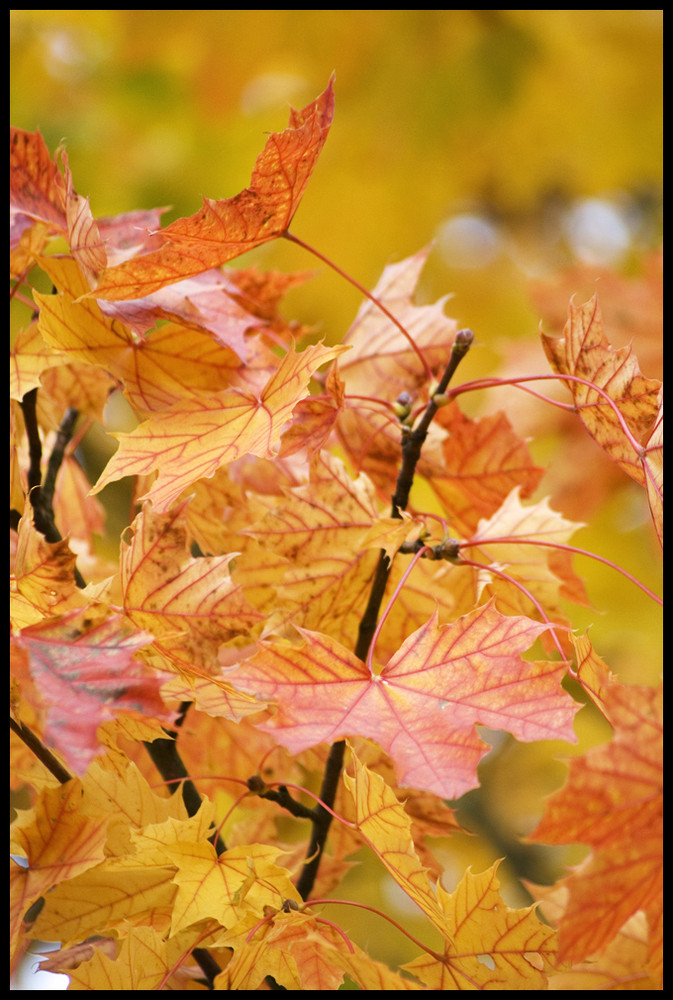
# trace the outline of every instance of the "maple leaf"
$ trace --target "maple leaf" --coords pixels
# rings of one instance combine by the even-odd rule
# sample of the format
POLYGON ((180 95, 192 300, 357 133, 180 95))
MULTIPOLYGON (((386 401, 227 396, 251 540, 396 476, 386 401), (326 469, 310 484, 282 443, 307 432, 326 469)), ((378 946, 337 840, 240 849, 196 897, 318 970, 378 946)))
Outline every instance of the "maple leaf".
POLYGON ((225 937, 225 942, 234 949, 234 957, 216 981, 216 988, 232 990, 259 989, 265 978, 269 975, 286 990, 337 990, 343 979, 343 971, 334 961, 333 952, 337 935, 333 928, 318 923, 313 915, 290 910, 276 914, 273 921, 267 921, 257 930, 258 921, 248 920, 225 937))
POLYGON ((477 418, 470 418, 461 412, 455 400, 440 409, 435 419, 448 433, 447 439, 442 443, 442 463, 435 462, 434 455, 429 462, 423 455, 419 468, 428 479, 429 485, 438 497, 455 533, 469 537, 476 529, 481 518, 489 518, 495 513, 514 488, 519 487, 523 498, 530 496, 542 477, 544 470, 534 465, 527 445, 516 433, 504 412, 477 418))
POLYGON ((62 155, 65 170, 66 192, 66 216, 68 231, 68 240, 71 252, 90 285, 96 282, 99 276, 107 267, 107 253, 97 224, 93 217, 88 198, 78 195, 74 189, 71 173, 65 151, 62 155))
POLYGON ((326 452, 315 457, 309 466, 309 482, 286 490, 283 498, 259 521, 243 531, 260 543, 259 561, 269 563, 271 554, 283 563, 279 566, 275 606, 267 626, 267 632, 287 622, 336 634, 345 642, 354 639, 363 603, 367 597, 376 558, 373 553, 363 549, 362 536, 377 514, 376 499, 369 480, 363 475, 352 481, 341 460, 326 452))
MULTIPOLYGON (((171 914, 177 891, 173 878, 177 867, 166 858, 164 851, 172 845, 201 839, 206 844, 213 816, 213 807, 207 800, 193 817, 184 818, 185 810, 179 796, 159 810, 148 804, 146 788, 140 806, 129 803, 128 796, 139 787, 135 779, 125 793, 118 786, 107 806, 107 811, 114 815, 120 796, 122 809, 134 820, 145 820, 145 826, 129 826, 130 847, 115 833, 106 846, 111 850, 118 845, 125 853, 105 857, 99 864, 59 884, 49 895, 37 918, 35 929, 41 940, 60 940, 65 945, 85 938, 99 930, 123 933, 130 926, 144 923, 162 932, 169 932, 171 914), (157 817, 156 822, 150 822, 152 811, 157 817)), ((105 789, 112 786, 105 782, 93 799, 96 804, 104 800, 105 789)))
POLYGON ((261 617, 246 601, 239 588, 231 579, 228 567, 234 555, 194 558, 188 553, 185 515, 187 500, 164 515, 158 514, 147 503, 135 519, 121 548, 120 573, 125 613, 138 629, 158 637, 179 635, 178 646, 186 663, 205 665, 215 661, 219 644, 242 632, 261 617))
POLYGON ((104 810, 97 808, 88 799, 84 800, 81 781, 74 779, 63 785, 46 788, 33 808, 19 813, 11 829, 11 853, 18 858, 25 858, 26 864, 12 863, 10 926, 11 942, 15 943, 21 919, 29 907, 57 884, 86 871, 103 860, 109 817, 104 810))
POLYGON ((280 908, 286 898, 301 902, 287 870, 274 863, 282 848, 255 844, 230 849, 218 857, 212 844, 207 841, 197 843, 182 842, 163 849, 162 853, 177 869, 174 880, 178 888, 172 915, 172 933, 206 919, 213 919, 227 927, 233 926, 242 915, 252 910, 259 918, 264 915, 264 907, 280 908))
POLYGON ((521 487, 516 487, 491 517, 480 521, 476 531, 461 548, 477 561, 485 564, 485 568, 475 570, 475 594, 467 599, 472 601, 496 594, 498 608, 506 613, 536 614, 528 597, 513 583, 500 575, 501 570, 522 585, 541 606, 544 612, 559 622, 566 622, 560 607, 561 598, 571 598, 577 603, 588 603, 583 583, 572 571, 563 553, 552 547, 566 545, 571 535, 584 525, 566 519, 550 507, 547 498, 525 507, 520 500, 521 487))
POLYGON ((359 832, 393 878, 431 921, 443 936, 450 936, 451 928, 437 900, 436 887, 431 883, 427 869, 420 862, 411 831, 411 819, 391 788, 380 775, 362 763, 351 745, 351 755, 354 774, 343 773, 344 783, 352 798, 355 812, 354 818, 359 832))
POLYGON ((660 543, 663 549, 663 390, 662 390, 658 414, 650 435, 645 445, 645 452, 643 458, 643 466, 645 474, 645 482, 653 523, 660 543))
MULTIPOLYGON (((371 300, 365 300, 342 342, 351 345, 352 350, 340 364, 340 373, 347 386, 346 404, 339 414, 336 429, 341 443, 357 469, 365 471, 381 490, 389 494, 393 492, 400 453, 400 428, 398 420, 391 418, 390 412, 363 400, 382 400, 392 403, 403 391, 416 402, 427 401, 427 372, 409 343, 410 336, 421 351, 429 368, 436 371, 446 366, 455 337, 457 322, 444 314, 445 299, 429 305, 415 305, 414 296, 419 277, 428 255, 427 248, 402 261, 386 267, 373 292, 376 300, 399 321, 400 327, 371 300), (400 325, 406 330, 409 338, 401 332, 400 325)), ((445 434, 432 423, 424 453, 438 448, 445 434)))
POLYGON ((250 918, 225 936, 225 943, 234 949, 234 957, 216 981, 215 989, 260 989, 265 976, 270 976, 286 989, 319 990, 335 990, 340 988, 345 972, 363 990, 421 990, 423 986, 375 961, 350 941, 333 925, 309 912, 291 909, 276 914, 261 925, 250 918))
MULTIPOLYGON (((244 308, 234 297, 239 291, 238 287, 230 277, 220 269, 214 269, 177 282, 172 285, 145 297, 127 302, 112 302, 100 301, 100 308, 104 315, 121 320, 136 332, 143 335, 159 320, 172 320, 195 333, 206 332, 213 334, 217 341, 233 350, 241 361, 247 360, 249 352, 245 334, 253 328, 258 329, 267 326, 265 322, 244 308)), ((190 384, 192 380, 185 376, 184 382, 190 384)))
MULTIPOLYGON (((207 331, 169 323, 151 331, 140 340, 121 320, 105 315, 94 300, 77 298, 83 287, 83 276, 73 260, 66 258, 45 262, 45 268, 61 292, 57 295, 34 295, 40 309, 39 328, 45 342, 57 352, 55 363, 84 362, 90 365, 101 365, 120 382, 131 405, 142 414, 168 409, 188 396, 214 392, 231 386, 239 374, 241 363, 237 354, 207 331)), ((250 359, 251 351, 247 350, 249 365, 246 374, 268 359, 250 359)))
POLYGON ((14 642, 29 653, 31 675, 39 688, 47 713, 45 738, 64 758, 67 764, 77 773, 82 773, 100 749, 96 735, 98 725, 119 710, 143 712, 169 720, 169 715, 158 693, 160 678, 151 676, 132 656, 152 639, 150 635, 130 629, 120 614, 108 614, 105 608, 84 608, 25 628, 14 642))
POLYGON ((91 958, 78 964, 76 968, 67 970, 70 978, 69 990, 149 990, 158 989, 171 970, 166 941, 152 927, 139 927, 133 929, 124 937, 119 946, 119 953, 113 958, 109 957, 101 947, 95 947, 91 958))
POLYGON ((508 908, 500 896, 496 864, 486 871, 475 875, 468 869, 453 894, 446 893, 441 884, 437 886, 438 902, 452 928, 451 939, 445 941, 442 953, 421 956, 401 967, 420 979, 429 989, 530 990, 546 988, 548 974, 556 963, 556 932, 537 917, 534 906, 517 910, 508 908))
POLYGON ((56 158, 52 159, 47 146, 39 131, 32 133, 11 126, 10 131, 10 216, 12 223, 10 234, 10 243, 34 220, 44 221, 53 231, 63 231, 67 229, 66 210, 66 186, 57 166, 56 158))
MULTIPOLYGON (((586 960, 574 963, 559 963, 559 970, 549 977, 549 988, 553 990, 629 989, 656 990, 658 985, 648 972, 648 928, 646 915, 640 910, 624 924, 617 935, 600 954, 588 956, 586 960)), ((540 904, 540 911, 553 927, 557 927, 563 919, 567 904, 568 890, 564 887, 546 887, 528 885, 529 890, 540 904)))
POLYGON ((593 850, 585 862, 562 882, 569 889, 569 902, 560 926, 560 958, 578 960, 602 951, 632 914, 641 909, 647 914, 650 927, 650 959, 657 965, 662 906, 661 853, 663 815, 661 762, 662 724, 662 693, 660 687, 622 686, 612 677, 586 637, 573 637, 578 659, 578 678, 615 730, 613 740, 571 761, 567 784, 549 800, 545 814, 530 838, 540 843, 587 843, 593 850))
POLYGON ((10 353, 10 398, 17 400, 23 399, 27 392, 40 385, 42 372, 50 367, 64 363, 64 358, 47 345, 40 334, 37 322, 33 322, 19 332, 10 353))
POLYGON ((177 220, 155 234, 164 240, 160 249, 131 259, 104 272, 93 294, 98 298, 111 300, 135 299, 152 294, 166 285, 217 267, 253 248, 283 235, 293 219, 327 137, 334 114, 333 79, 324 92, 301 111, 291 110, 289 125, 283 132, 271 134, 256 162, 249 187, 234 197, 220 200, 204 199, 202 208, 193 216, 177 220))
POLYGON ((29 605, 29 609, 13 603, 14 610, 11 619, 16 628, 20 628, 27 624, 34 624, 41 618, 51 617, 83 607, 88 601, 76 584, 74 575, 76 556, 71 550, 67 541, 47 542, 43 534, 36 529, 31 506, 18 524, 16 551, 14 561, 13 589, 29 605))
POLYGON ((166 798, 153 789, 135 764, 123 755, 113 755, 108 752, 91 763, 83 780, 88 802, 108 814, 106 849, 108 856, 119 856, 132 853, 134 832, 161 824, 170 819, 186 820, 187 814, 182 797, 178 795, 166 798))
MULTIPOLYGON (((419 367, 418 356, 398 326, 383 312, 378 304, 367 298, 342 342, 352 345, 352 350, 341 366, 341 373, 348 385, 348 392, 393 400, 403 391, 414 394, 426 383, 426 371, 419 367)), ((455 337, 458 323, 444 314, 445 298, 428 305, 418 305, 413 302, 421 272, 428 258, 429 250, 424 249, 404 260, 386 267, 372 294, 398 321, 421 350, 431 369, 445 368, 455 337)))
POLYGON ((640 442, 650 434, 658 415, 660 382, 645 378, 641 373, 631 348, 613 349, 606 338, 598 300, 596 296, 578 308, 571 302, 563 339, 558 340, 542 333, 542 343, 552 367, 561 375, 568 374, 585 380, 568 382, 579 416, 587 430, 603 450, 635 481, 644 486, 643 456, 647 453, 640 442), (614 407, 607 402, 603 393, 614 402, 614 407))
POLYGON ((402 967, 431 989, 503 989, 543 988, 556 948, 554 931, 540 922, 532 908, 514 911, 505 906, 498 892, 497 865, 476 876, 468 870, 454 894, 447 893, 440 884, 432 884, 416 853, 410 830, 410 819, 393 792, 380 776, 363 765, 353 752, 354 777, 344 774, 344 781, 354 800, 358 829, 390 874, 437 928, 443 938, 443 952, 432 950, 402 967))
POLYGON ((524 740, 565 739, 574 743, 572 720, 576 707, 559 686, 565 664, 523 661, 519 656, 547 627, 527 619, 501 616, 491 602, 451 624, 439 627, 436 615, 411 635, 377 675, 343 645, 323 634, 299 629, 304 644, 261 642, 259 653, 223 674, 229 683, 278 706, 271 720, 260 724, 292 752, 357 734, 375 740, 392 758, 400 784, 431 791, 444 798, 455 799, 478 784, 476 766, 488 747, 476 736, 475 725, 481 724, 505 730, 524 740))
POLYGON ((121 444, 92 490, 95 494, 110 482, 129 475, 145 475, 158 468, 158 477, 142 499, 151 499, 157 512, 164 513, 176 499, 199 479, 212 477, 218 468, 245 454, 272 458, 283 428, 297 403, 308 394, 308 381, 318 367, 339 354, 343 348, 312 345, 299 354, 290 349, 259 394, 239 388, 228 389, 210 396, 189 397, 165 411, 155 414, 128 435, 116 434, 121 444))

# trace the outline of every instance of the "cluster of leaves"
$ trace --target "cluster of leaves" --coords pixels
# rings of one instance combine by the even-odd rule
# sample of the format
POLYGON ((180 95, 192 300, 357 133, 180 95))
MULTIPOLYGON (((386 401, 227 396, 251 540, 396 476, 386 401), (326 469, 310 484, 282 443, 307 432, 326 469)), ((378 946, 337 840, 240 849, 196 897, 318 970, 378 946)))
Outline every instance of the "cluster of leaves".
MULTIPOLYGON (((31 939, 61 943, 48 967, 70 975, 70 989, 338 989, 346 979, 361 989, 515 989, 658 988, 661 980, 660 791, 661 692, 655 688, 622 685, 563 615, 563 600, 586 601, 572 562, 574 524, 534 495, 543 473, 504 413, 471 419, 460 408, 459 395, 495 381, 450 384, 473 338, 435 305, 415 305, 414 294, 427 252, 387 267, 341 342, 330 347, 280 313, 284 292, 305 277, 231 268, 230 261, 262 243, 284 237, 307 249, 289 228, 331 126, 334 104, 332 81, 323 93, 266 142, 247 189, 161 229, 159 209, 98 220, 74 187, 65 151, 50 155, 39 133, 10 131, 13 296, 33 313, 14 344, 11 369, 12 433, 11 721, 13 787, 29 786, 33 800, 12 826, 12 951, 16 959, 31 939), (613 740, 574 759, 565 786, 551 798, 533 839, 549 844, 585 843, 592 849, 585 862, 526 909, 511 909, 500 896, 496 865, 446 892, 427 838, 459 829, 448 803, 478 785, 477 766, 488 749, 476 726, 506 731, 522 741, 575 740, 573 721, 579 705, 561 683, 568 674, 609 722, 613 740), (433 944, 418 940, 418 958, 394 970, 366 954, 320 912, 364 845, 426 917, 433 944), (105 425, 107 400, 121 392, 137 419, 92 487, 78 461, 78 446, 92 426, 105 425), (109 483, 132 476, 134 512, 113 566, 95 551, 104 516, 97 495, 109 483)), ((590 437, 645 491, 657 532, 662 538, 662 396, 660 383, 643 377, 630 350, 612 350, 595 299, 570 310, 563 338, 542 337, 553 371, 517 381, 562 380, 590 437)))

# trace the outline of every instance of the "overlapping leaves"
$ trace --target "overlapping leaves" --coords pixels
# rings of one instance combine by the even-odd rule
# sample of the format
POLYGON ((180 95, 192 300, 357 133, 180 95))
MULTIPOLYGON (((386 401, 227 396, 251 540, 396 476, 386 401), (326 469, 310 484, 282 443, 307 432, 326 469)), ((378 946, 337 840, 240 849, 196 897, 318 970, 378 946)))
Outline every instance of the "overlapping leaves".
MULTIPOLYGON (((362 989, 545 989, 556 958, 556 934, 529 909, 509 909, 498 894, 497 866, 464 877, 452 894, 429 875, 424 837, 447 831, 445 803, 478 785, 477 767, 487 748, 476 727, 502 729, 521 740, 574 740, 575 701, 561 688, 567 660, 540 661, 529 650, 540 640, 570 650, 563 601, 586 602, 583 586, 571 567, 568 543, 576 527, 543 499, 531 499, 543 474, 506 414, 470 418, 453 399, 434 416, 415 477, 436 506, 388 516, 404 441, 433 393, 426 376, 442 373, 458 327, 439 303, 419 306, 413 299, 427 250, 387 268, 369 298, 339 346, 303 342, 305 330, 287 323, 277 309, 284 290, 303 278, 223 268, 246 250, 287 234, 331 127, 333 82, 266 141, 248 188, 232 198, 205 201, 197 214, 160 228, 162 209, 99 220, 76 190, 65 152, 51 157, 39 133, 11 132, 12 275, 39 267, 53 285, 52 294, 32 293, 38 318, 17 339, 12 358, 14 504, 18 513, 12 584, 12 706, 80 777, 61 786, 34 765, 21 770, 34 784, 33 806, 14 825, 12 944, 20 951, 26 908, 45 897, 33 935, 63 942, 62 963, 76 989, 195 988, 194 949, 207 948, 222 968, 213 988, 260 989, 266 975, 286 989, 338 989, 346 975, 362 989), (326 883, 336 885, 363 843, 428 921, 442 942, 395 971, 374 961, 300 899, 295 883, 304 855, 279 840, 266 790, 321 771, 329 742, 352 738, 338 791, 331 852, 321 859, 326 883), (75 550, 91 552, 100 509, 78 489, 76 505, 55 493, 55 516, 70 538, 49 545, 34 527, 25 470, 35 475, 20 404, 36 389, 44 402, 39 429, 46 443, 68 405, 102 423, 108 393, 122 391, 138 421, 101 473, 91 493, 128 476, 141 502, 122 537, 115 570, 92 557, 95 581, 83 590, 75 580, 75 550), (195 706, 177 741, 195 768, 209 767, 202 805, 189 817, 180 797, 154 792, 140 768, 142 743, 166 737, 176 700, 195 706), (365 662, 353 653, 380 551, 390 569, 381 622, 365 662), (218 853, 212 838, 221 779, 261 796, 224 797, 229 846, 218 853), (362 742, 374 741, 373 760, 386 753, 388 780, 358 759, 362 742), (409 820, 415 806, 431 798, 441 820, 409 820), (432 559, 450 531, 455 538, 452 559, 432 559), (52 240, 65 240, 70 253, 54 255, 52 240)), ((630 917, 643 911, 649 923, 649 971, 656 980, 660 960, 658 691, 616 686, 583 641, 575 639, 577 678, 616 730, 611 744, 575 761, 567 785, 552 800, 535 836, 556 844, 577 840, 593 847, 588 863, 564 880, 569 899, 558 920, 561 957, 575 963, 607 951, 630 917)), ((662 534, 663 404, 660 384, 643 377, 630 350, 612 350, 595 301, 571 309, 563 340, 542 340, 590 435, 645 490, 658 533, 662 534)))

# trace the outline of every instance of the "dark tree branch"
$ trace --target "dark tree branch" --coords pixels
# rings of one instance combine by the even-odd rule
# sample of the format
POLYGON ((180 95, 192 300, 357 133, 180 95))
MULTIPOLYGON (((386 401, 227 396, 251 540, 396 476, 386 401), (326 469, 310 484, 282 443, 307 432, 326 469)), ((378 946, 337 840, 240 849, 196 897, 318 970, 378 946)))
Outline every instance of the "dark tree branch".
MULTIPOLYGON (((402 444, 402 463, 392 501, 392 517, 401 518, 401 511, 406 508, 417 465, 431 422, 439 408, 438 399, 446 390, 460 362, 466 355, 475 337, 471 330, 461 330, 456 335, 449 360, 442 377, 417 426, 404 434, 402 444)), ((345 741, 337 741, 330 748, 320 794, 321 801, 314 809, 313 828, 305 863, 296 887, 304 900, 308 898, 313 888, 326 842, 332 818, 330 810, 333 806, 339 784, 345 752, 345 741)), ((392 564, 385 551, 381 550, 371 587, 368 603, 360 622, 355 653, 362 662, 366 660, 376 627, 392 564)))
POLYGON ((64 784, 71 780, 73 776, 69 772, 53 753, 31 729, 23 723, 17 721, 10 716, 10 729, 15 732, 31 751, 60 783, 64 784))
MULTIPOLYGON (((35 526, 50 544, 61 541, 62 537, 56 525, 53 504, 56 479, 64 459, 67 446, 71 439, 78 416, 78 411, 72 407, 67 410, 61 423, 48 463, 45 478, 43 484, 41 469, 42 447, 36 412, 37 389, 32 389, 24 396, 21 404, 29 445, 30 462, 28 473, 29 498, 32 506, 35 526)), ((74 572, 77 587, 84 588, 85 582, 76 566, 74 572)))

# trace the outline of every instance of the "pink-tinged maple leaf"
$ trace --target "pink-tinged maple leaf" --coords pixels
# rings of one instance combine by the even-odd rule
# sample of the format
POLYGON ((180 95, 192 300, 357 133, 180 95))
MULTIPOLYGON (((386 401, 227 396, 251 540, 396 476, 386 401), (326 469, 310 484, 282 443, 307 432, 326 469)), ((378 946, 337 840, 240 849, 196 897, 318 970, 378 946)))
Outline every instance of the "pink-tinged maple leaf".
POLYGON ((68 229, 68 237, 71 253, 92 286, 107 266, 108 261, 106 249, 97 224, 90 209, 89 199, 77 194, 74 188, 71 173, 65 152, 61 155, 64 163, 67 195, 66 200, 66 214, 68 229))
POLYGON ((253 170, 250 186, 234 197, 218 200, 204 199, 202 207, 194 216, 177 220, 157 233, 165 241, 160 249, 131 259, 107 270, 102 276, 94 294, 98 298, 113 300, 139 298, 150 294, 169 284, 219 266, 253 248, 283 235, 287 230, 295 214, 328 135, 334 112, 333 79, 324 92, 301 111, 291 110, 289 125, 283 132, 270 134, 253 170))
POLYGON ((337 356, 344 348, 312 345, 299 354, 290 349, 259 394, 235 388, 208 396, 187 398, 166 411, 155 414, 128 435, 118 435, 120 446, 92 491, 97 492, 110 482, 129 475, 146 475, 158 469, 158 477, 143 499, 151 499, 157 512, 164 513, 183 491, 200 479, 212 477, 220 467, 245 454, 272 459, 283 428, 290 418, 297 403, 308 395, 308 382, 319 366, 337 356))
POLYGON ((262 642, 258 654, 223 674, 237 688, 277 704, 276 715, 261 724, 294 754, 323 742, 356 735, 375 740, 392 758, 401 785, 427 790, 445 798, 456 798, 478 784, 476 765, 489 748, 474 731, 477 723, 507 731, 523 740, 563 739, 574 742, 572 720, 577 707, 559 686, 566 664, 524 661, 520 656, 547 627, 522 617, 504 617, 490 603, 448 625, 439 626, 436 615, 412 634, 377 674, 345 647, 324 634, 299 629, 304 641, 300 647, 281 642, 262 642))
POLYGON ((70 768, 79 774, 83 773, 95 755, 100 751, 96 731, 100 723, 112 718, 115 711, 133 711, 168 720, 168 713, 159 695, 160 677, 151 675, 133 656, 136 651, 151 641, 151 636, 129 628, 119 615, 101 616, 89 607, 24 629, 15 642, 29 653, 31 675, 43 698, 47 714, 44 739, 61 754, 70 768))
MULTIPOLYGON (((391 403, 403 392, 419 396, 419 402, 427 401, 427 372, 399 327, 374 302, 367 300, 362 305, 343 342, 351 345, 352 349, 339 366, 348 394, 345 407, 340 410, 336 427, 341 444, 358 470, 366 472, 382 492, 389 495, 394 491, 400 452, 400 425, 388 410, 372 406, 371 400, 377 398, 391 403)), ((386 268, 372 293, 410 335, 433 371, 443 370, 449 358, 457 329, 457 322, 444 314, 444 299, 431 304, 416 305, 414 297, 419 278, 428 255, 427 249, 386 268)), ((445 435, 432 423, 424 452, 436 450, 445 435)))
POLYGON ((214 335, 219 342, 232 349, 243 362, 248 356, 245 334, 253 327, 261 327, 265 325, 261 320, 246 310, 234 297, 238 290, 234 282, 221 271, 216 269, 185 279, 142 298, 126 302, 100 302, 101 310, 106 316, 117 317, 136 332, 143 335, 160 320, 170 319, 193 331, 199 332, 206 331, 214 335))
MULTIPOLYGON (((340 368, 349 392, 394 400, 402 391, 414 392, 427 382, 425 371, 419 365, 418 356, 398 326, 371 300, 365 300, 343 342, 353 346, 340 368)), ((425 249, 404 260, 387 266, 372 294, 393 314, 423 352, 429 366, 434 370, 444 368, 448 360, 458 326, 456 321, 444 314, 445 298, 433 304, 415 305, 414 297, 420 276, 430 251, 425 249)))

